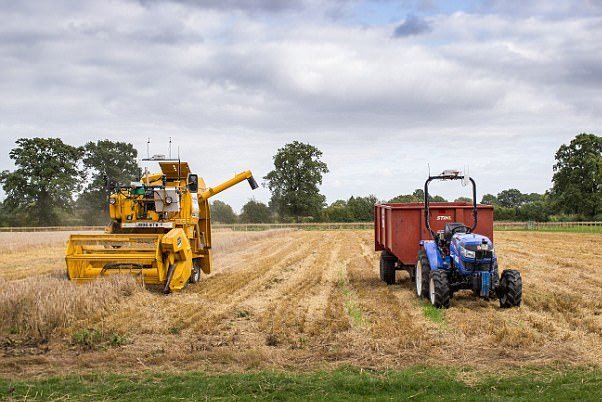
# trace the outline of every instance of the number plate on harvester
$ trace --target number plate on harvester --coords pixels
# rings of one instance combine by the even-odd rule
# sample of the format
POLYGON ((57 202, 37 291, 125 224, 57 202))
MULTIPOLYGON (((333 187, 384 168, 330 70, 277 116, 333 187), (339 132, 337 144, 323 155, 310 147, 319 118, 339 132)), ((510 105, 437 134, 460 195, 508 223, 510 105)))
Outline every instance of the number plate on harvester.
POLYGON ((173 222, 122 222, 121 227, 124 228, 173 228, 173 222))

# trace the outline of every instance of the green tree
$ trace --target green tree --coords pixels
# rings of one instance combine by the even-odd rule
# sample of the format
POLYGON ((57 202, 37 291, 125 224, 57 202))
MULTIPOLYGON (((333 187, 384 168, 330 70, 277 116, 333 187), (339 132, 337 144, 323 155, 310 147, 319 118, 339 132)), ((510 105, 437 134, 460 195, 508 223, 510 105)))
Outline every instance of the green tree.
POLYGON ((540 201, 544 201, 545 197, 545 195, 543 194, 535 193, 532 193, 528 194, 524 194, 525 204, 538 202, 540 201))
POLYGON ((233 210, 231 206, 224 202, 219 200, 215 200, 210 204, 211 214, 212 219, 217 222, 227 224, 231 224, 236 223, 238 217, 233 210))
POLYGON ((350 197, 346 204, 349 214, 353 222, 364 221, 372 221, 374 218, 374 204, 378 202, 378 200, 375 195, 370 195, 366 197, 350 197))
POLYGON ((580 133, 568 145, 561 145, 555 155, 556 163, 553 167, 554 174, 552 179, 553 185, 550 194, 558 210, 564 213, 579 214, 589 218, 594 218, 602 212, 602 137, 592 134, 580 133))
POLYGON ((78 164, 82 154, 82 149, 65 144, 59 138, 21 138, 16 141, 17 146, 10 151, 9 155, 17 167, 13 172, 3 171, 0 175, 0 181, 7 196, 3 204, 5 208, 18 214, 24 214, 26 220, 23 224, 30 225, 57 225, 61 223, 59 217, 62 211, 70 209, 73 203, 73 195, 77 190, 82 178, 78 164))
POLYGON ((494 219, 496 220, 507 221, 512 221, 516 219, 516 212, 517 214, 516 208, 511 208, 500 206, 494 206, 494 219))
POLYGON ((481 204, 488 205, 497 205, 498 203, 497 197, 494 195, 490 194, 486 194, 482 197, 481 204))
POLYGON ((540 221, 538 222, 548 221, 550 215, 549 204, 542 200, 532 202, 528 203, 518 208, 516 215, 517 219, 523 221, 540 221))
POLYGON ((0 201, 0 227, 7 226, 9 226, 9 216, 7 212, 7 210, 4 206, 2 201, 0 201))
POLYGON ((471 203, 473 202, 472 198, 463 196, 462 196, 455 199, 454 202, 467 202, 471 203))
POLYGON ((84 147, 83 163, 88 176, 88 184, 78 199, 79 208, 83 211, 84 220, 89 224, 104 224, 108 219, 108 200, 112 190, 112 186, 128 184, 132 181, 140 178, 141 172, 137 162, 137 151, 132 144, 107 140, 100 140, 96 142, 88 142, 84 147))
POLYGON ((240 216, 240 221, 246 223, 268 223, 272 222, 272 214, 270 208, 265 204, 254 199, 250 199, 243 207, 240 216))
POLYGON ((351 222, 353 219, 347 206, 347 202, 344 200, 337 200, 327 207, 323 209, 322 214, 322 221, 327 222, 351 222))
POLYGON ((402 203, 419 202, 423 202, 423 199, 420 199, 411 194, 406 194, 404 195, 399 195, 393 198, 388 201, 390 203, 402 203))
POLYGON ((517 189, 507 189, 509 190, 504 190, 497 195, 497 200, 499 205, 504 207, 511 208, 521 207, 520 206, 527 202, 527 198, 517 189))
POLYGON ((303 216, 318 216, 325 203, 325 198, 319 191, 318 186, 322 184, 323 174, 328 172, 327 165, 321 160, 322 152, 312 145, 295 141, 279 149, 273 158, 274 162, 274 169, 263 178, 267 181, 267 186, 272 194, 270 204, 282 217, 295 217, 297 221, 303 216))
MULTIPOLYGON (((416 189, 412 194, 400 195, 395 197, 388 201, 390 203, 400 203, 417 202, 421 203, 424 202, 424 189, 416 189)), ((429 202, 448 202, 444 197, 438 195, 434 195, 429 194, 429 202)))

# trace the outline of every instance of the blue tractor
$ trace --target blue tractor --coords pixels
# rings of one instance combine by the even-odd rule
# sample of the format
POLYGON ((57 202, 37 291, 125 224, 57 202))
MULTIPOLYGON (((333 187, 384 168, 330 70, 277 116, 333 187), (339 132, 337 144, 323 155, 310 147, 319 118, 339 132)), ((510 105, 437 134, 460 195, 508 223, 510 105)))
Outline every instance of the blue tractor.
POLYGON ((420 242, 420 248, 413 276, 417 296, 428 298, 433 306, 440 308, 448 308, 452 297, 456 291, 464 289, 472 290, 475 295, 487 299, 499 298, 500 308, 519 307, 522 301, 522 279, 519 271, 510 269, 498 274, 498 264, 493 243, 488 237, 474 233, 478 219, 478 213, 476 197, 476 183, 471 177, 466 178, 457 171, 444 171, 441 175, 429 176, 424 185, 424 219, 428 230, 432 236, 432 240, 424 240, 420 242), (444 230, 435 232, 430 226, 429 195, 429 184, 435 180, 463 180, 465 183, 467 178, 472 185, 473 210, 472 208, 473 222, 470 227, 461 222, 446 223, 444 230))

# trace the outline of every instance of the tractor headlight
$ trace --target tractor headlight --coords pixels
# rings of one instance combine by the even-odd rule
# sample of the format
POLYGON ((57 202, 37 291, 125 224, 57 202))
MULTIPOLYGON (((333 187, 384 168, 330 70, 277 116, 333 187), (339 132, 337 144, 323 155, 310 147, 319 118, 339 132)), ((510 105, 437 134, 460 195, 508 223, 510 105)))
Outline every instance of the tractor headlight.
POLYGON ((168 205, 172 204, 173 201, 171 197, 170 198, 169 196, 165 198, 165 204, 168 205))
POLYGON ((460 251, 463 257, 465 258, 474 259, 475 257, 475 251, 468 250, 465 248, 461 246, 460 247, 460 251))
POLYGON ((115 205, 117 200, 115 199, 117 198, 110 198, 109 202, 111 205, 115 205))

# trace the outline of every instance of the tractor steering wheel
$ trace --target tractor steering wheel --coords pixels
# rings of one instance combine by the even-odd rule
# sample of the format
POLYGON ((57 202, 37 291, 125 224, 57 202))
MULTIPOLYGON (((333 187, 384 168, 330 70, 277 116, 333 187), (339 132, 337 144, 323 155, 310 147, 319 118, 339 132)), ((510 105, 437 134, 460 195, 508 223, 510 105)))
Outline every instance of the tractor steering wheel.
POLYGON ((452 237, 456 232, 457 230, 461 228, 465 228, 466 230, 466 234, 471 233, 471 228, 465 225, 460 225, 453 228, 452 227, 451 233, 452 237))

